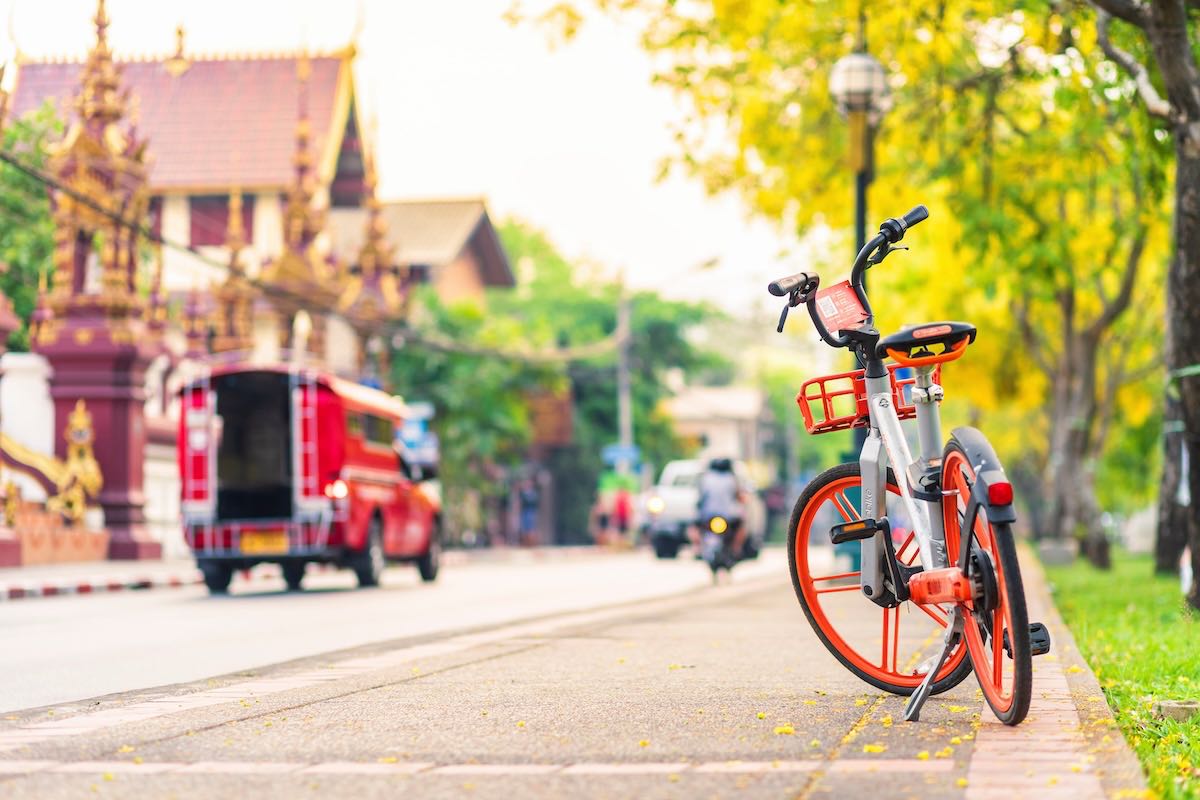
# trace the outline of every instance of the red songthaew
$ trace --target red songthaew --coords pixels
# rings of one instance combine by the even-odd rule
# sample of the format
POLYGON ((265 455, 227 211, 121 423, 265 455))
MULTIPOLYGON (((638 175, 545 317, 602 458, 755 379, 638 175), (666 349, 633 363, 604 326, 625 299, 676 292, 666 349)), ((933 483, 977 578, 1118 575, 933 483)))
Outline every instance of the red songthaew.
POLYGON ((406 411, 403 401, 379 390, 301 367, 222 367, 182 388, 178 444, 182 515, 187 539, 211 592, 226 592, 234 571, 265 562, 279 563, 289 587, 298 590, 308 562, 323 562, 354 569, 361 587, 377 585, 387 560, 414 562, 424 580, 433 581, 439 568, 441 506, 433 468, 408 464, 394 442, 406 411))

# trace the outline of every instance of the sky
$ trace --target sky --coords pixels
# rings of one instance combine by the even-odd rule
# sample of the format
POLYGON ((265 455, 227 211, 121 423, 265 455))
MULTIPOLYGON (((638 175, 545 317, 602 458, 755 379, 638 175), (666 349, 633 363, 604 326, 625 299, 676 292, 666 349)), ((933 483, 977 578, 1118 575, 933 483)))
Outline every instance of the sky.
MULTIPOLYGON (((356 79, 365 119, 375 119, 381 195, 386 199, 485 196, 495 220, 513 216, 544 230, 568 258, 622 272, 631 286, 659 289, 670 297, 709 299, 736 313, 762 305, 768 280, 805 268, 793 237, 764 221, 751 219, 736 196, 707 197, 699 183, 682 175, 655 182, 660 160, 674 152, 668 126, 682 111, 668 89, 651 86, 652 62, 639 46, 634 24, 592 15, 572 43, 553 47, 545 31, 531 25, 511 26, 503 17, 512 0, 292 0, 109 0, 110 41, 118 57, 172 52, 176 25, 184 24, 188 51, 197 54, 340 48, 353 39, 357 44, 356 79)), ((0 0, 0 56, 8 61, 17 47, 28 56, 84 56, 93 39, 94 0, 0 0)))

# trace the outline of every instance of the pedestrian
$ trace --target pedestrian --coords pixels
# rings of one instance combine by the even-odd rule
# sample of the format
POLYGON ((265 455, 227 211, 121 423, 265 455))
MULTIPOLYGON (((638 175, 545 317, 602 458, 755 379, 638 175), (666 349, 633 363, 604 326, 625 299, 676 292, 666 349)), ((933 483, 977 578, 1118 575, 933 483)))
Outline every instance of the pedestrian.
POLYGON ((538 513, 540 502, 540 493, 534 480, 527 478, 520 484, 518 493, 520 542, 523 546, 532 546, 537 543, 538 535, 538 513))

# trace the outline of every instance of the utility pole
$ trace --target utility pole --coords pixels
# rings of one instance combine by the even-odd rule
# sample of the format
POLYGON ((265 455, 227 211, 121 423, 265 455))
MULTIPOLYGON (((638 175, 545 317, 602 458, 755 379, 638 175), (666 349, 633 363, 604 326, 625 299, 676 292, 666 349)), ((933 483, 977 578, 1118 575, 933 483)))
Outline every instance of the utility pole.
MULTIPOLYGON (((632 412, 630 356, 629 350, 631 337, 630 324, 630 302, 622 274, 619 290, 617 313, 617 328, 616 332, 618 352, 617 374, 619 443, 625 454, 629 453, 634 444, 632 412)), ((632 465, 627 455, 618 460, 616 465, 619 474, 626 475, 630 473, 632 465)))

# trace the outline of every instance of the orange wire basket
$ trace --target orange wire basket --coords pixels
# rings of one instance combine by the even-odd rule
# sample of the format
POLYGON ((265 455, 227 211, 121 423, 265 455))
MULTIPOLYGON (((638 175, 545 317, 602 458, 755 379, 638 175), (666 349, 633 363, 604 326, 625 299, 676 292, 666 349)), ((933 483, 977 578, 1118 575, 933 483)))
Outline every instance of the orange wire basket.
MULTIPOLYGON (((863 369, 815 378, 804 383, 796 398, 809 434, 818 434, 869 426, 869 415, 863 369)), ((900 420, 914 418, 916 411, 907 388, 915 384, 915 374, 905 377, 897 377, 897 370, 910 369, 898 364, 888 366, 895 409, 900 420)), ((940 365, 932 375, 934 383, 940 379, 940 365)))

